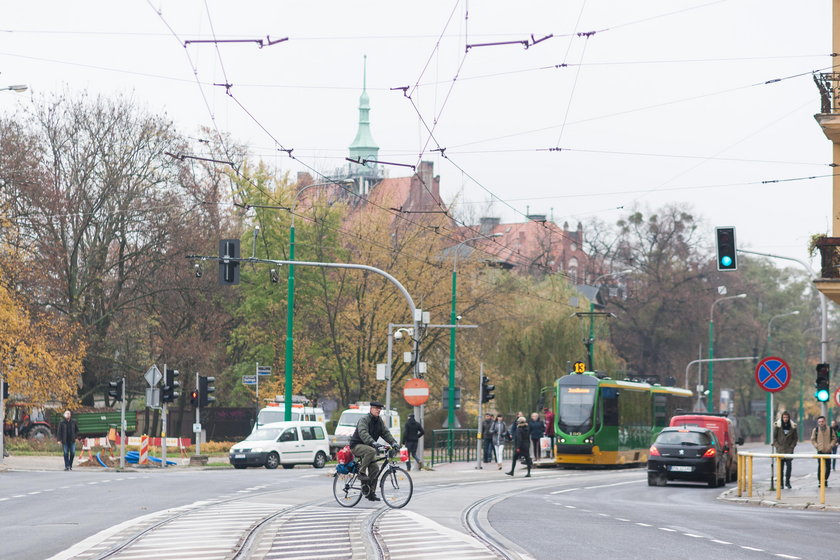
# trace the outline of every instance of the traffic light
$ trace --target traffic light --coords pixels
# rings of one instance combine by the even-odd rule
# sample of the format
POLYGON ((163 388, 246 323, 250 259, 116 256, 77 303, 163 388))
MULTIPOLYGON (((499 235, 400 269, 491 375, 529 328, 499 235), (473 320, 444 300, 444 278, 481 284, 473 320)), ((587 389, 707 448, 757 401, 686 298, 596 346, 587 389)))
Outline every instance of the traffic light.
POLYGON ((123 379, 116 381, 110 381, 109 386, 108 395, 115 401, 122 401, 123 397, 123 379))
POLYGON ((227 259, 236 259, 240 258, 240 241, 237 239, 226 239, 219 242, 219 284, 224 285, 238 285, 240 279, 239 262, 233 262, 227 259))
POLYGON ((481 402, 486 403, 495 398, 493 392, 495 389, 495 385, 490 384, 487 376, 481 376, 481 402))
POLYGON ((209 384, 215 381, 215 377, 203 376, 199 376, 199 389, 198 387, 199 406, 203 408, 216 401, 215 397, 210 396, 210 393, 215 392, 215 387, 209 384))
POLYGON ((9 383, 4 380, 0 380, 0 384, 2 384, 2 390, 0 393, 2 396, 2 400, 7 400, 9 397, 9 383))
POLYGON ((174 402, 181 394, 176 390, 181 384, 176 379, 179 375, 179 371, 167 368, 164 375, 164 383, 161 390, 161 402, 174 402))
POLYGON ((735 227, 716 227, 716 241, 717 269, 720 271, 737 270, 737 258, 735 236, 735 227))
POLYGON ((830 395, 829 383, 830 375, 830 365, 826 363, 821 363, 816 366, 817 377, 815 383, 815 398, 820 402, 828 402, 830 395))
POLYGON ((193 390, 190 394, 190 403, 193 408, 197 408, 199 405, 199 394, 197 390, 193 390))

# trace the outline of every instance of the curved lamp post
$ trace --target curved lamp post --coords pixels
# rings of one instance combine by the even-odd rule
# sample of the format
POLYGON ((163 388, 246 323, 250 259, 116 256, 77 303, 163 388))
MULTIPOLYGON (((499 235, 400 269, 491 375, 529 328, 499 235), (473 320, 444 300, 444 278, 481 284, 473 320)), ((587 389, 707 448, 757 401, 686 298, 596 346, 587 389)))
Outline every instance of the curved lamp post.
POLYGON ((20 84, 16 85, 12 85, 5 87, 0 88, 0 91, 6 91, 23 92, 27 90, 28 86, 23 84, 20 84))
POLYGON ((723 301, 746 298, 747 294, 743 293, 733 296, 728 296, 720 298, 714 301, 710 308, 709 331, 709 359, 708 368, 707 389, 708 393, 706 402, 707 406, 707 412, 712 412, 713 392, 713 367, 714 351, 713 344, 714 340, 713 335, 713 314, 715 305, 723 301))

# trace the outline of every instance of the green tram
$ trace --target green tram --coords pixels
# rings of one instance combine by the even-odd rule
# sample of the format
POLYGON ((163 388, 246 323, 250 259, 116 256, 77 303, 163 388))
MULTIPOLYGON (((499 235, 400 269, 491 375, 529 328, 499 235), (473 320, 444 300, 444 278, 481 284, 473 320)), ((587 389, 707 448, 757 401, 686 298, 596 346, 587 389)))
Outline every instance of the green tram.
POLYGON ((625 465, 645 463, 653 440, 678 409, 689 410, 691 406, 692 391, 648 383, 616 380, 590 372, 562 376, 555 383, 555 462, 559 465, 625 465))

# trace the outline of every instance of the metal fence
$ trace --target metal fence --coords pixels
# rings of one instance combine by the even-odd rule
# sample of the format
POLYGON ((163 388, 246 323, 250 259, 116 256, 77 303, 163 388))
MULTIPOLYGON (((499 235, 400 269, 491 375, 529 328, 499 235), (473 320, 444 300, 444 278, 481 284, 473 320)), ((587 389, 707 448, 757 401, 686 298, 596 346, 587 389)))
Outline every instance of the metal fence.
MULTIPOLYGON (((476 439, 477 429, 451 429, 451 438, 449 429, 432 430, 431 445, 431 467, 436 463, 470 461, 476 462, 477 458, 476 454, 482 441, 476 439)), ((511 441, 505 443, 502 460, 511 460, 513 451, 511 441)))

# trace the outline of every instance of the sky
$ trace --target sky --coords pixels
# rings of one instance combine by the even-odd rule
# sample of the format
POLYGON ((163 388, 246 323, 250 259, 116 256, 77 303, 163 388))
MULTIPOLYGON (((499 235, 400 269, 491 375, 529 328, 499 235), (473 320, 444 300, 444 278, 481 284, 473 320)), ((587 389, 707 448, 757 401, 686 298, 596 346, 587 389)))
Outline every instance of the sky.
MULTIPOLYGON (((715 226, 736 226, 738 247, 806 260, 818 271, 820 259, 807 256, 810 235, 831 232, 831 145, 814 119, 821 102, 810 72, 831 69, 831 2, 775 0, 557 1, 438 0, 370 1, 261 1, 171 0, 0 2, 0 87, 26 83, 28 92, 0 92, 0 113, 11 113, 37 98, 61 94, 124 94, 151 112, 165 112, 185 134, 201 139, 201 126, 218 130, 249 146, 253 154, 292 174, 304 170, 328 173, 341 166, 356 133, 365 59, 372 131, 382 161, 411 165, 432 160, 444 200, 461 217, 499 216, 505 222, 523 222, 527 213, 547 214, 560 224, 612 223, 636 208, 645 212, 673 204, 683 205, 699 220, 711 256, 715 226), (211 40, 248 39, 252 42, 196 43, 211 40)), ((385 166, 391 177, 410 175, 408 167, 385 166)))

